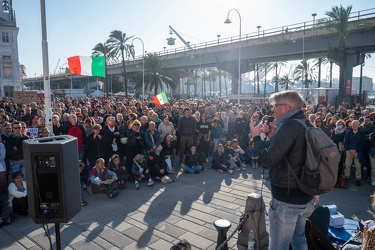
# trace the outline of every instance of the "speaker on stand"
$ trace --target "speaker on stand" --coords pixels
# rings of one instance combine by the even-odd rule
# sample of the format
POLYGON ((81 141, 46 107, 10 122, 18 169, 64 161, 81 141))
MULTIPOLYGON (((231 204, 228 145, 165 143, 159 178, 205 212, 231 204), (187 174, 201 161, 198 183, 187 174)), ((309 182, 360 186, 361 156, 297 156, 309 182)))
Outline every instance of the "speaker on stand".
POLYGON ((80 181, 78 163, 78 147, 77 138, 67 135, 33 139, 23 141, 25 172, 28 191, 29 215, 34 222, 38 224, 55 223, 57 249, 61 249, 60 240, 60 228, 59 223, 66 223, 78 213, 81 209, 81 196, 80 181))

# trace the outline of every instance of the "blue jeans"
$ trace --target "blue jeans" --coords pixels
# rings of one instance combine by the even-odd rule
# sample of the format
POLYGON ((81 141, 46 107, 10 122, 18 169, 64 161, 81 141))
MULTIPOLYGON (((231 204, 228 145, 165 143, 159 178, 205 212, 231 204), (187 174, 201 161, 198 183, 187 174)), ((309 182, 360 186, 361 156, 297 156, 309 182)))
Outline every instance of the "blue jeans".
POLYGON ((306 220, 312 213, 314 209, 313 200, 312 200, 306 204, 301 205, 289 204, 272 198, 269 209, 269 224, 270 222, 269 237, 270 240, 269 245, 269 249, 276 250, 282 250, 289 249, 289 244, 292 244, 293 249, 304 250, 308 250, 305 235, 305 228, 306 220))
POLYGON ((182 169, 187 172, 192 173, 196 172, 197 171, 202 171, 203 169, 204 168, 200 165, 198 165, 193 168, 191 168, 184 164, 182 164, 182 169))

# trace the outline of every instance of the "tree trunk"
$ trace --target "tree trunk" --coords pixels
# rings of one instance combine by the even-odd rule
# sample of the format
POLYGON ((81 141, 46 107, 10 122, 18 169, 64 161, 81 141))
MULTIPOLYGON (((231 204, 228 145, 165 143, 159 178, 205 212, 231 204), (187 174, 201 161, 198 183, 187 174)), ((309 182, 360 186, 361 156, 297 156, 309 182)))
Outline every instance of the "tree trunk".
POLYGON ((121 50, 122 57, 123 71, 124 85, 125 97, 129 96, 128 95, 128 84, 126 71, 125 60, 124 53, 124 49, 121 50))
POLYGON ((225 84, 226 95, 228 98, 228 94, 227 81, 227 75, 225 74, 224 78, 225 84))
POLYGON ((257 91, 258 97, 260 95, 260 91, 259 78, 259 66, 257 63, 256 67, 257 81, 257 91))
POLYGON ((221 92, 222 88, 222 84, 221 79, 222 81, 221 76, 221 70, 219 70, 219 96, 222 97, 222 93, 221 92))
POLYGON ((264 91, 264 100, 266 97, 266 84, 267 84, 266 80, 267 70, 267 66, 265 66, 265 76, 264 91))
POLYGON ((276 74, 274 75, 276 75, 275 82, 275 91, 277 94, 278 90, 278 75, 277 71, 278 65, 276 62, 275 69, 276 74))
POLYGON ((329 84, 330 88, 332 88, 332 73, 333 63, 334 62, 330 61, 330 86, 329 84))
POLYGON ((345 64, 346 66, 345 59, 345 42, 344 38, 341 38, 339 43, 338 58, 339 65, 340 69, 339 76, 339 88, 338 103, 336 104, 340 104, 343 102, 345 95, 345 87, 346 89, 345 82, 345 64))
POLYGON ((318 88, 321 87, 321 68, 322 58, 318 58, 318 88))
POLYGON ((360 66, 360 76, 359 89, 359 93, 360 99, 362 104, 364 104, 363 102, 362 87, 362 81, 363 71, 363 67, 364 63, 363 62, 360 66))
POLYGON ((197 96, 197 87, 198 81, 197 70, 195 70, 195 76, 194 91, 194 96, 197 96))

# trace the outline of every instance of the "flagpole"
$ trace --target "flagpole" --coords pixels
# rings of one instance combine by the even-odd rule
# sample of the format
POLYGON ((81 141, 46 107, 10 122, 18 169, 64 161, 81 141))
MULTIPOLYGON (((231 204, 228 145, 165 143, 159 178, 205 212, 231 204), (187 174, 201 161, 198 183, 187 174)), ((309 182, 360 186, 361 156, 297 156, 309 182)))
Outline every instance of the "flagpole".
POLYGON ((44 89, 45 95, 44 94, 45 107, 45 113, 44 111, 45 119, 45 124, 48 129, 49 129, 51 135, 52 133, 53 135, 52 120, 51 95, 50 86, 49 72, 48 53, 48 45, 47 38, 46 23, 45 2, 45 0, 40 0, 41 12, 41 17, 42 39, 42 50, 43 72, 44 89))

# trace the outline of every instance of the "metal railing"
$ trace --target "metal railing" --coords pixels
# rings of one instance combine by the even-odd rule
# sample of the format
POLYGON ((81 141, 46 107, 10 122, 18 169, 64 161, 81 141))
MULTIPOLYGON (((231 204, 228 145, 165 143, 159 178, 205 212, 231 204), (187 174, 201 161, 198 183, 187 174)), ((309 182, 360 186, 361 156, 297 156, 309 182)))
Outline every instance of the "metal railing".
MULTIPOLYGON (((270 37, 272 36, 279 35, 291 34, 299 29, 298 31, 304 31, 308 30, 313 29, 316 24, 325 20, 327 21, 327 18, 319 18, 321 19, 312 20, 304 22, 297 23, 289 25, 281 26, 269 29, 257 31, 241 35, 241 42, 245 42, 247 40, 270 37)), ((155 53, 160 56, 166 56, 174 54, 197 50, 217 47, 222 45, 235 43, 240 41, 240 36, 233 36, 231 37, 223 38, 218 41, 217 39, 201 43, 194 44, 190 45, 193 49, 193 50, 188 49, 186 46, 154 52, 155 53)), ((351 13, 349 20, 351 22, 362 20, 375 17, 375 8, 372 8, 351 13)), ((142 55, 131 58, 127 58, 125 62, 136 62, 142 60, 142 55)), ((114 63, 107 65, 111 68, 121 65, 121 61, 118 63, 114 63)))

